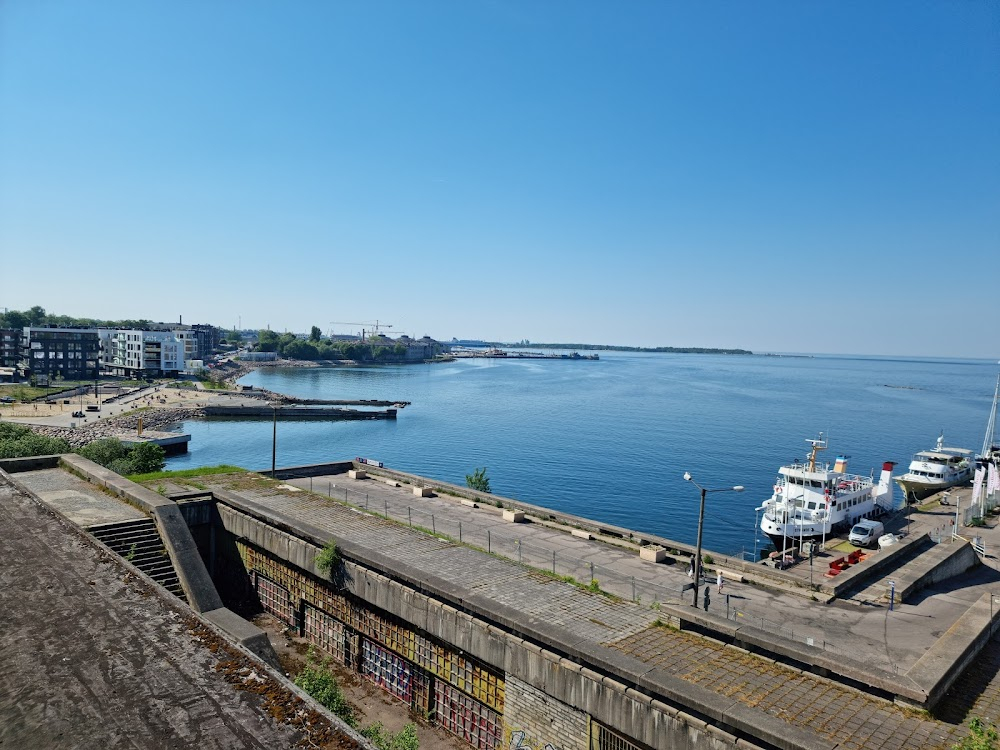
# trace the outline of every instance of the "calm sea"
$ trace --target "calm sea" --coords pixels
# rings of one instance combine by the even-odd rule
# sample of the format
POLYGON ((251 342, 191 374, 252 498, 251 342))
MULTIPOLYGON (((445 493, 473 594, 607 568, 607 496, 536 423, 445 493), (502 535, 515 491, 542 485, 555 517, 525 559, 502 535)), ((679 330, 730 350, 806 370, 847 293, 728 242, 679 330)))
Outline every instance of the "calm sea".
MULTIPOLYGON (((996 361, 871 358, 683 355, 601 352, 601 361, 463 360, 445 364, 360 368, 261 368, 240 382, 300 397, 412 401, 396 421, 339 422, 278 421, 277 466, 317 463, 363 456, 383 461, 389 467, 459 484, 476 468, 486 466, 494 493, 691 543, 696 535, 699 494, 682 476, 686 470, 708 488, 744 485, 746 492, 711 494, 706 511, 705 546, 729 554, 754 547, 755 508, 770 495, 778 465, 806 455, 806 441, 822 431, 831 443, 826 459, 848 454, 850 470, 866 474, 888 459, 906 466, 913 452, 931 447, 942 430, 948 445, 980 449, 997 376, 996 361)), ((252 469, 270 468, 272 433, 271 420, 254 421, 187 421, 182 428, 193 435, 189 454, 169 460, 170 469, 229 463, 252 469)))

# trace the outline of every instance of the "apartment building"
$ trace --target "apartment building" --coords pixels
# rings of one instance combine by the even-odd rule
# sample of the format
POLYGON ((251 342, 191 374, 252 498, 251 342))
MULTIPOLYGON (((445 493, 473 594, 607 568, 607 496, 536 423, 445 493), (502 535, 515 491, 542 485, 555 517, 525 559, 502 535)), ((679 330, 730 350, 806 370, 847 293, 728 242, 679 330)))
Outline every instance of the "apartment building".
POLYGON ((52 378, 61 377, 67 379, 97 379, 100 356, 100 343, 97 329, 70 327, 25 327, 22 332, 20 340, 20 366, 27 374, 52 378))
POLYGON ((173 331, 157 331, 126 329, 100 329, 102 370, 108 374, 136 378, 170 376, 183 372, 187 358, 185 337, 173 331))

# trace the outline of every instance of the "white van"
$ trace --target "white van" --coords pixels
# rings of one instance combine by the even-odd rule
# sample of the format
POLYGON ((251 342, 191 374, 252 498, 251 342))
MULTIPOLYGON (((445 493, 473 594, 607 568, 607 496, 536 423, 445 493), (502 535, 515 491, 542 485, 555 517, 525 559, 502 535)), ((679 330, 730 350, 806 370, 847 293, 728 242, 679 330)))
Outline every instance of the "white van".
POLYGON ((855 546, 860 546, 864 547, 873 546, 876 541, 884 534, 884 525, 880 522, 867 519, 861 519, 857 523, 851 530, 848 537, 848 541, 855 546))

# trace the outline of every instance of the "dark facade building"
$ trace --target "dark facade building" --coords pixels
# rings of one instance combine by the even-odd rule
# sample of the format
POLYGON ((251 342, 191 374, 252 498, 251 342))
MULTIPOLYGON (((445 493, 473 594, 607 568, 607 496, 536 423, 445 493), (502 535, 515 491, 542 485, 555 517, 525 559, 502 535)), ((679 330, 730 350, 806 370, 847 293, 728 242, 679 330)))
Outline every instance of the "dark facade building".
POLYGON ((21 358, 21 344, 22 330, 16 329, 0 329, 0 368, 18 368, 21 358))
POLYGON ((100 347, 98 330, 91 328, 28 327, 24 329, 21 340, 21 367, 30 375, 46 375, 52 378, 59 376, 69 379, 92 379, 97 377, 100 357, 100 347))

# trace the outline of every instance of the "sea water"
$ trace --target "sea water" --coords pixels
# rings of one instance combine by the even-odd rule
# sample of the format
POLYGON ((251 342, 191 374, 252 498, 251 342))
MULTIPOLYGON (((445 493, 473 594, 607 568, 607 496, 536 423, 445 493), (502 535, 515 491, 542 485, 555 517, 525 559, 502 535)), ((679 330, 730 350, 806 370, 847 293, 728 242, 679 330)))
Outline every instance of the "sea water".
MULTIPOLYGON (((392 468, 462 485, 476 467, 484 467, 496 494, 693 544, 698 526, 699 491, 682 477, 687 470, 699 484, 713 489, 743 485, 746 491, 708 494, 703 538, 706 548, 730 554, 755 548, 756 508, 771 495, 778 466, 807 456, 807 441, 822 432, 830 447, 820 458, 832 462, 839 455, 849 456, 849 470, 867 475, 888 460, 900 463, 895 473, 904 472, 913 453, 933 447, 942 430, 948 445, 978 450, 982 443, 997 375, 996 361, 857 357, 664 354, 602 352, 600 361, 469 359, 445 363, 398 366, 315 368, 261 368, 239 382, 303 398, 410 400, 395 420, 332 422, 278 420, 276 446, 278 467, 369 457, 392 468)), ((192 435, 189 454, 168 460, 170 470, 227 463, 258 470, 271 467, 272 420, 186 421, 181 428, 192 435)))

